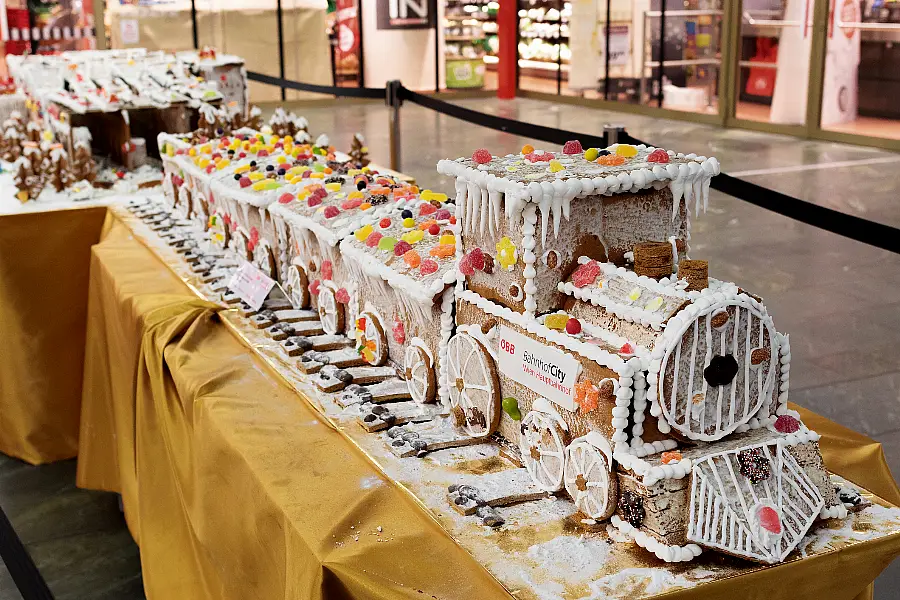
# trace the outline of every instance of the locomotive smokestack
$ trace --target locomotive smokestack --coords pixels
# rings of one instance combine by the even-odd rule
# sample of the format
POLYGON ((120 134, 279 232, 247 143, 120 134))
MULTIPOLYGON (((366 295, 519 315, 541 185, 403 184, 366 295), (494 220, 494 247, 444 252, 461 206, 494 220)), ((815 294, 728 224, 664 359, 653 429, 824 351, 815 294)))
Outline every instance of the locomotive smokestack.
POLYGON ((687 291, 699 291, 708 287, 708 261, 702 260, 694 260, 686 259, 680 261, 678 275, 679 279, 684 279, 688 281, 687 291))
POLYGON ((636 274, 658 279, 669 276, 673 273, 673 254, 672 245, 668 242, 645 242, 634 245, 634 270, 636 274))

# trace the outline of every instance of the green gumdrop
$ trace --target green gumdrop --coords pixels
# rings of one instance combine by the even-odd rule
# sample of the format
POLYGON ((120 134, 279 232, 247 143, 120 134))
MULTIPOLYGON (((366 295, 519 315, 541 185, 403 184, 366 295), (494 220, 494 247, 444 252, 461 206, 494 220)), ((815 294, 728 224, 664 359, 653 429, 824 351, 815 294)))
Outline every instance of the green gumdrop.
POLYGON ((324 172, 325 166, 320 163, 316 163, 312 166, 316 172, 324 172))
POLYGON ((513 420, 518 421, 522 420, 522 416, 518 406, 518 403, 516 399, 512 397, 508 397, 503 399, 501 404, 502 408, 513 420))
POLYGON ((397 239, 392 237, 383 237, 379 240, 378 247, 381 250, 385 250, 392 251, 394 247, 397 243, 397 239))

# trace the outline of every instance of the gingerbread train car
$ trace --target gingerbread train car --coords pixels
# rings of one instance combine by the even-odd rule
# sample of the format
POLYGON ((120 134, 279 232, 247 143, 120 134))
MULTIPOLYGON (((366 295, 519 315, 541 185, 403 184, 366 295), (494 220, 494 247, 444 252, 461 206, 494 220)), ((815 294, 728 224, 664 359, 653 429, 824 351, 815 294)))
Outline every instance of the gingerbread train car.
POLYGON ((631 145, 585 150, 572 141, 559 154, 525 148, 521 154, 496 157, 481 149, 470 158, 439 162, 438 171, 456 179, 460 281, 457 291, 456 334, 448 341, 447 379, 453 420, 467 435, 495 439, 518 457, 539 489, 553 493, 565 491, 589 520, 606 520, 665 561, 691 560, 706 548, 765 563, 779 562, 793 550, 815 520, 847 514, 826 475, 814 434, 787 407, 790 361, 789 339, 776 331, 761 299, 730 283, 708 278, 706 262, 688 260, 691 212, 707 206, 710 178, 719 172, 715 159, 631 145))

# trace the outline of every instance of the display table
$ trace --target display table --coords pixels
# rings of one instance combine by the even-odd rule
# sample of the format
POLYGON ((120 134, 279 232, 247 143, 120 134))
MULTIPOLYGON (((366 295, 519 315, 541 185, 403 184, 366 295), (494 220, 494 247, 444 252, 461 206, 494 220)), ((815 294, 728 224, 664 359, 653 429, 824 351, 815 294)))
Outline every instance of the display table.
MULTIPOLYGON (((540 581, 525 590, 508 584, 540 532, 522 528, 492 533, 474 523, 460 528, 449 505, 422 505, 422 481, 395 475, 394 467, 360 435, 358 425, 327 418, 317 401, 296 395, 297 384, 276 366, 270 346, 242 330, 233 310, 222 313, 216 305, 198 298, 184 272, 160 260, 167 248, 148 239, 135 218, 109 216, 105 238, 93 251, 79 477, 80 486, 123 492, 128 523, 140 543, 147 598, 495 598, 510 598, 504 585, 518 597, 535 597, 540 581)), ((870 583, 900 550, 900 533, 884 533, 766 569, 713 556, 703 569, 729 568, 737 576, 718 576, 666 594, 666 598, 850 599, 871 597, 870 583)), ((879 444, 805 411, 806 422, 822 434, 822 449, 829 468, 896 504, 900 494, 888 471, 879 444)), ((645 579, 643 595, 653 595, 657 579, 678 578, 687 570, 646 559, 634 575, 645 579)), ((413 468, 428 462, 400 458, 413 468)))

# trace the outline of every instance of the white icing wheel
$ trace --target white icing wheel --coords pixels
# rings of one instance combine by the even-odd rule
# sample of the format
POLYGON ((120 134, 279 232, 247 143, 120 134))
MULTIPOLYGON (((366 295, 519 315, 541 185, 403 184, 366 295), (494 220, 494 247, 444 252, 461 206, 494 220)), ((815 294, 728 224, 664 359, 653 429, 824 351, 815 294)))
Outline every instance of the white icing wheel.
POLYGON ((448 347, 448 378, 451 406, 462 410, 465 420, 461 427, 465 433, 473 437, 484 437, 490 435, 495 429, 499 420, 499 386, 493 368, 493 363, 486 349, 472 336, 464 332, 460 332, 450 339, 448 347))

